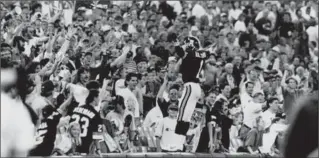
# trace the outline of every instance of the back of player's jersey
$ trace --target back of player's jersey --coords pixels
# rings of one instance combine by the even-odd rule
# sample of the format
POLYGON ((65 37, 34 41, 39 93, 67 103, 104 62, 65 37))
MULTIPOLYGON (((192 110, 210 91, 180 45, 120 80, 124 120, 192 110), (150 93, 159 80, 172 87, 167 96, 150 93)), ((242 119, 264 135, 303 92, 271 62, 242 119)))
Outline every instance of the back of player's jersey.
POLYGON ((181 66, 180 71, 182 74, 182 78, 184 83, 189 82, 199 82, 199 76, 201 72, 202 68, 204 64, 204 61, 206 58, 208 56, 206 51, 195 51, 197 52, 188 53, 186 57, 183 60, 181 66))
POLYGON ((37 133, 36 135, 37 139, 36 143, 37 145, 34 149, 30 151, 30 156, 48 156, 51 154, 54 147, 54 143, 56 138, 57 128, 57 126, 62 115, 57 112, 53 112, 53 114, 46 119, 42 120, 40 125, 37 128, 37 133))
POLYGON ((93 140, 93 132, 97 131, 98 125, 102 122, 99 114, 92 106, 88 105, 83 105, 85 106, 76 107, 73 111, 70 122, 75 122, 79 123, 81 129, 81 133, 80 135, 82 140, 82 144, 80 150, 81 153, 88 153, 89 151, 89 147, 91 144, 93 140))

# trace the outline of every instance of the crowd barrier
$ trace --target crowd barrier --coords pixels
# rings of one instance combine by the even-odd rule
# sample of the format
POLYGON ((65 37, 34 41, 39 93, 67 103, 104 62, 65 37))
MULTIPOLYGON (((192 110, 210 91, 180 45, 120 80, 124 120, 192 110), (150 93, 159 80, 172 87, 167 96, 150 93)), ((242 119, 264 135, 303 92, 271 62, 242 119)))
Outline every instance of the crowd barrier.
MULTIPOLYGON (((250 154, 242 153, 230 154, 216 153, 212 154, 202 153, 128 153, 124 154, 114 153, 109 153, 107 154, 103 154, 102 157, 105 158, 172 158, 170 157, 179 158, 266 158, 265 156, 258 154, 250 154)), ((73 157, 77 157, 81 158, 88 157, 97 157, 95 156, 71 156, 73 157)), ((59 157, 61 156, 56 156, 59 157)))

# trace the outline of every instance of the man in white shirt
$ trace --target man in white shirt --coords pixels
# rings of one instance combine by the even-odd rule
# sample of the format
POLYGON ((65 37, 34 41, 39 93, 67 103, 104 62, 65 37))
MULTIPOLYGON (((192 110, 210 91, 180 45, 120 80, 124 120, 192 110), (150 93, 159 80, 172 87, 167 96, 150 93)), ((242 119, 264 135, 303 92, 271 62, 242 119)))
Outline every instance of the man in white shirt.
POLYGON ((261 104, 264 97, 263 93, 261 92, 256 92, 253 96, 253 100, 248 103, 243 109, 244 117, 244 121, 243 119, 244 126, 245 126, 251 129, 252 127, 253 129, 253 122, 256 121, 256 118, 261 115, 262 109, 262 104, 261 104))
POLYGON ((165 119, 161 120, 155 131, 156 140, 157 146, 157 151, 160 152, 178 152, 183 150, 183 143, 178 138, 179 134, 178 136, 175 132, 175 128, 177 123, 177 119, 178 107, 176 104, 172 103, 169 107, 168 110, 169 116, 164 118, 165 119))
POLYGON ((127 110, 132 112, 133 113, 135 118, 138 117, 140 117, 140 111, 142 108, 139 104, 137 98, 133 92, 135 89, 138 82, 138 78, 137 74, 131 73, 129 73, 126 77, 125 84, 126 88, 119 89, 116 93, 124 98, 125 104, 125 106, 127 110))
POLYGON ((240 97, 242 108, 244 108, 247 104, 253 100, 252 95, 254 87, 254 84, 251 82, 246 82, 244 86, 240 88, 240 97))
POLYGON ((261 115, 263 120, 265 124, 265 129, 269 128, 272 123, 272 121, 275 117, 277 112, 278 112, 279 106, 279 102, 278 98, 270 98, 268 102, 269 106, 269 109, 262 113, 261 115))

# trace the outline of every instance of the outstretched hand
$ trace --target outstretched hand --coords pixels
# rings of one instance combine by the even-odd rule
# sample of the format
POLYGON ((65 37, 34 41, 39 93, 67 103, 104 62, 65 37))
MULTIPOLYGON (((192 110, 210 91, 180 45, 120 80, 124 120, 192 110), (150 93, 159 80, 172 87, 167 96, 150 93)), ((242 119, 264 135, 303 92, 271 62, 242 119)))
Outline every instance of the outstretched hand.
POLYGON ((70 38, 77 32, 77 28, 71 27, 69 27, 67 35, 68 38, 70 38))

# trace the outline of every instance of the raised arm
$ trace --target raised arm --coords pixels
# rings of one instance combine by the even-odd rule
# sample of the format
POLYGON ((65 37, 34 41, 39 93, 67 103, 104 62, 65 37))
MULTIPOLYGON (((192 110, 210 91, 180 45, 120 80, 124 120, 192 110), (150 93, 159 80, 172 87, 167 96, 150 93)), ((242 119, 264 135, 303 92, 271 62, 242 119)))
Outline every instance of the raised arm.
POLYGON ((66 115, 68 106, 70 105, 73 97, 73 95, 74 94, 70 93, 68 98, 63 102, 57 110, 62 116, 65 116, 66 115))
POLYGON ((286 82, 286 79, 288 75, 288 71, 286 70, 285 69, 281 82, 281 86, 284 88, 287 86, 285 80, 286 82))
POLYGON ((112 67, 118 67, 124 63, 126 59, 127 55, 127 53, 123 53, 123 54, 116 58, 110 65, 112 67))
POLYGON ((246 75, 244 74, 241 75, 241 80, 239 85, 240 93, 241 95, 244 91, 245 92, 246 89, 245 84, 246 75))
POLYGON ((164 81, 160 88, 158 93, 157 98, 163 100, 163 94, 166 89, 168 82, 167 74, 166 72, 164 79, 164 81))
POLYGON ((176 64, 174 68, 174 71, 177 73, 181 72, 180 71, 180 67, 182 63, 182 60, 184 59, 180 58, 176 64))
POLYGON ((62 15, 63 11, 64 10, 59 10, 59 12, 52 17, 49 21, 49 23, 53 23, 62 15))
POLYGON ((72 28, 70 26, 67 34, 66 37, 66 39, 60 49, 57 55, 57 58, 61 57, 59 56, 64 56, 65 53, 69 47, 70 41, 70 40, 72 37, 77 31, 77 30, 76 28, 72 28))

